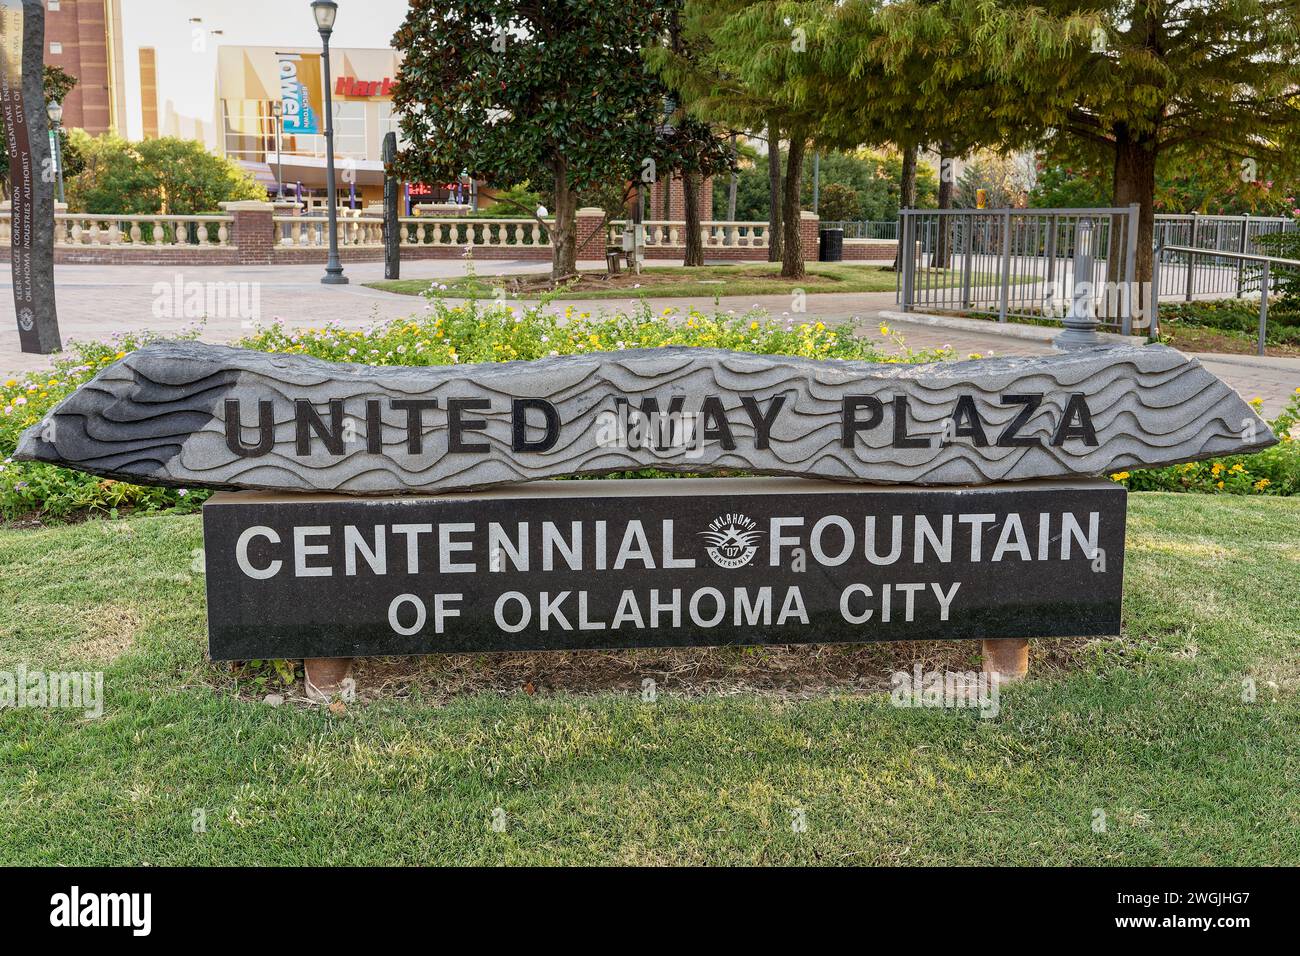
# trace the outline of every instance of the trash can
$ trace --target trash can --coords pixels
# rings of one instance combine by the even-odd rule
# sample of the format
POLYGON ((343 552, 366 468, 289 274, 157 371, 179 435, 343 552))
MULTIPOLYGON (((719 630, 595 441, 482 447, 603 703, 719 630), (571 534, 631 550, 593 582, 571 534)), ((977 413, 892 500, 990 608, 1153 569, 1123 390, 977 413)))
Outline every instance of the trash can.
POLYGON ((844 232, 842 228, 831 228, 819 230, 819 252, 818 259, 822 262, 839 262, 843 260, 843 240, 844 232))

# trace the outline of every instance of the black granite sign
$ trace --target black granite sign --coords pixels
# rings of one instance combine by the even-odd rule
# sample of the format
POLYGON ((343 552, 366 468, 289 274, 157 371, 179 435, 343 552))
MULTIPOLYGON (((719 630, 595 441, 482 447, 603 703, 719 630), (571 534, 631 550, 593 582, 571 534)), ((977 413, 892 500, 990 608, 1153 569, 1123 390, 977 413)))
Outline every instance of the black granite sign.
POLYGON ((311 658, 487 651, 1103 635, 1119 632, 1126 491, 1109 481, 1040 482, 946 489, 856 488, 820 481, 759 478, 542 482, 506 490, 420 498, 358 499, 332 495, 220 494, 204 505, 204 526, 211 658, 216 659, 311 658))

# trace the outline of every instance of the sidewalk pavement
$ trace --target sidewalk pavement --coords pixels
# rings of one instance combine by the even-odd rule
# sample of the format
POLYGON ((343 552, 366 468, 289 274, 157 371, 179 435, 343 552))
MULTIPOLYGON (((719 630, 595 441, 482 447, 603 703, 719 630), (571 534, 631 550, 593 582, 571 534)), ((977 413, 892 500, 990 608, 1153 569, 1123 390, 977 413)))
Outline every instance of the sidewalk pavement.
MULTIPOLYGON (((156 314, 155 303, 181 282, 256 283, 260 322, 269 323, 280 317, 288 326, 318 326, 332 320, 345 327, 355 328, 412 315, 424 307, 420 298, 379 292, 361 284, 383 278, 382 262, 348 264, 344 271, 351 281, 347 286, 322 286, 320 265, 178 268, 167 266, 61 265, 56 267, 59 318, 63 339, 108 339, 114 332, 150 330, 173 334, 196 328, 198 319, 156 314)), ((656 314, 666 308, 734 311, 738 316, 758 307, 777 317, 789 315, 797 321, 854 322, 857 328, 887 351, 898 351, 893 335, 901 335, 908 349, 950 347, 959 355, 1032 355, 1052 352, 1049 342, 1000 334, 994 322, 987 330, 955 329, 881 316, 897 308, 894 293, 820 293, 806 295, 806 310, 796 313, 790 295, 706 298, 645 299, 656 314), (891 330, 889 337, 879 334, 883 322, 891 330)), ((1204 366, 1249 399, 1262 397, 1265 417, 1276 415, 1300 385, 1300 359, 1241 355, 1196 354, 1204 366)), ((0 268, 0 376, 49 367, 50 357, 20 353, 9 272, 0 268)), ((463 274, 465 266, 461 260, 426 260, 402 263, 403 278, 446 278, 463 274)), ((248 333, 253 323, 236 316, 204 320, 200 337, 205 341, 230 342, 248 333)), ((569 304, 577 311, 623 310, 640 304, 637 299, 560 300, 553 304, 562 310, 569 304)), ((517 273, 546 271, 548 263, 528 261, 479 263, 480 272, 517 273)), ((603 263, 583 262, 581 268, 599 268, 603 263)), ((245 287, 245 302, 254 287, 245 287)))

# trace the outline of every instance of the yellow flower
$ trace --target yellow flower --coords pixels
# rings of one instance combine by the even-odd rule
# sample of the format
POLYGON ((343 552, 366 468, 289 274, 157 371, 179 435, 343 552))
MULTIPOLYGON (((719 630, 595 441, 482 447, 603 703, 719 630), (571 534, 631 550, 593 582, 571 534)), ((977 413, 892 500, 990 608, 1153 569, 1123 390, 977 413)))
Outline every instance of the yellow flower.
POLYGON ((887 325, 882 323, 879 328, 880 335, 890 335, 891 331, 887 325))
POLYGON ((1223 466, 1220 462, 1215 462, 1212 467, 1211 471, 1213 477, 1218 477, 1223 470, 1223 466))
POLYGON ((1110 475, 1111 479, 1115 481, 1122 481, 1127 479, 1130 477, 1130 473, 1126 471, 1116 472, 1110 475))
POLYGON ((1263 403, 1262 397, 1256 397, 1251 399, 1248 403, 1252 406, 1257 409, 1261 407, 1263 403))
POLYGON ((11 379, 6 380, 5 385, 7 387, 13 387, 17 385, 17 381, 11 378, 11 379))
POLYGON ((1222 481, 1218 481, 1215 486, 1219 489, 1223 489, 1224 487, 1224 482, 1222 481))
POLYGON ((1268 478, 1263 478, 1254 483, 1254 489, 1257 491, 1262 491, 1272 483, 1268 478))
POLYGON ((116 353, 115 359, 120 359, 124 358, 126 353, 124 351, 120 351, 116 353))
POLYGON ((1236 463, 1238 464, 1234 464, 1230 470, 1234 473, 1240 473, 1245 471, 1244 466, 1240 463, 1236 463))

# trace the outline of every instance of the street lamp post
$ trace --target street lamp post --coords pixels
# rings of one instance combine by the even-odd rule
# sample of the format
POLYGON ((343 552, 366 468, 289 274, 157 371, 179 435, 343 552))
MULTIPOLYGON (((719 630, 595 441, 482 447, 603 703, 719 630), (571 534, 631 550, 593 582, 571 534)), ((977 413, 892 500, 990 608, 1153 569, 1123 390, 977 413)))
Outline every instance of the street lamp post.
POLYGON ((275 140, 277 163, 277 200, 283 201, 284 195, 282 153, 283 100, 275 100, 272 105, 272 111, 275 124, 275 140))
POLYGON ((56 175, 57 199, 59 203, 65 203, 64 184, 62 167, 61 140, 59 134, 59 129, 63 113, 62 105, 57 101, 50 101, 47 106, 47 115, 51 123, 50 135, 56 175))
POLYGON ((345 284, 349 281, 343 274, 343 268, 339 258, 337 238, 337 207, 334 160, 332 98, 332 81, 329 54, 329 43, 337 12, 337 3, 332 0, 313 0, 311 6, 323 44, 326 160, 327 172, 327 208, 329 236, 329 251, 325 274, 320 281, 324 284, 345 284))

